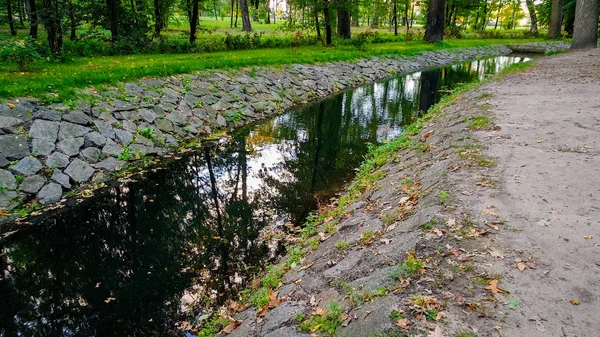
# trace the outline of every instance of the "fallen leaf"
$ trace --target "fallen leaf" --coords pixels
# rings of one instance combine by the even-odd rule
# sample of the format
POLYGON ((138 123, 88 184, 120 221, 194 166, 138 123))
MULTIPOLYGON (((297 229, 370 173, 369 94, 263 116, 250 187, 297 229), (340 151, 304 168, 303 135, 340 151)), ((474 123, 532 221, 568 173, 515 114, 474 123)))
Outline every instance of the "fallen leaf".
POLYGON ((489 285, 485 287, 485 290, 488 290, 495 294, 498 293, 502 293, 506 292, 502 289, 498 287, 499 280, 491 280, 489 283, 489 285))
POLYGON ((389 232, 393 230, 397 227, 397 223, 395 223, 389 226, 384 230, 387 232, 389 232))
POLYGON ((443 331, 441 327, 440 326, 436 326, 434 331, 428 332, 430 333, 426 336, 429 337, 443 337, 443 331))
POLYGON ((322 308, 318 307, 317 307, 315 311, 311 314, 314 315, 318 316, 322 316, 326 313, 325 312, 322 308))
POLYGON ((456 225, 456 220, 454 219, 449 219, 446 223, 446 224, 448 227, 452 227, 456 225))
POLYGON ((396 326, 400 327, 405 330, 409 329, 408 328, 408 325, 410 325, 410 321, 408 319, 404 318, 403 319, 399 319, 396 323, 396 326))
POLYGON ((268 311, 269 307, 269 304, 266 305, 259 311, 255 314, 255 317, 260 317, 265 316, 268 311))
POLYGON ((225 327, 221 332, 222 333, 229 334, 233 332, 243 321, 239 320, 234 320, 230 322, 230 324, 225 327))
POLYGON ((489 252, 492 257, 501 259, 502 261, 505 257, 498 251, 493 249, 490 249, 489 252))
POLYGON ((516 300, 512 299, 511 299, 508 304, 510 309, 515 310, 516 310, 517 305, 518 307, 518 302, 516 300))
POLYGON ((429 131, 423 135, 423 139, 424 141, 432 135, 433 135, 434 131, 435 130, 431 130, 429 131))
POLYGON ((522 272, 527 268, 525 263, 521 262, 520 261, 517 265, 518 269, 522 272))
POLYGON ((372 311, 366 311, 365 316, 364 314, 363 320, 368 316, 372 314, 372 311))
POLYGON ((485 214, 491 215, 492 216, 497 217, 497 214, 491 209, 484 209, 483 212, 485 214))
POLYGON ((278 307, 281 303, 285 302, 285 299, 278 299, 277 296, 279 292, 273 292, 272 290, 268 290, 268 292, 270 299, 268 306, 272 308, 278 307))
POLYGON ((151 203, 155 202, 154 201, 154 199, 149 199, 148 201, 151 203))
POLYGON ((387 245, 392 241, 392 239, 386 238, 381 238, 380 241, 381 242, 387 245))
POLYGON ((310 268, 313 264, 314 266, 315 261, 312 261, 306 265, 302 266, 299 270, 300 271, 310 268))
POLYGON ((318 324, 316 325, 311 329, 311 333, 313 333, 318 330, 319 330, 319 329, 322 325, 323 324, 318 324))
POLYGON ((546 219, 541 219, 541 220, 537 222, 538 227, 539 226, 546 227, 550 225, 550 222, 546 219))
POLYGON ((584 239, 591 239, 594 237, 591 235, 587 235, 589 236, 584 236, 584 239))
POLYGON ((571 300, 570 303, 574 305, 578 305, 581 303, 579 301, 575 300, 571 300))
POLYGON ((112 301, 116 300, 116 298, 112 297, 110 297, 106 299, 103 301, 106 303, 108 303, 112 301))
POLYGON ((9 108, 13 109, 17 107, 12 103, 9 102, 9 103, 6 104, 10 107, 9 108))

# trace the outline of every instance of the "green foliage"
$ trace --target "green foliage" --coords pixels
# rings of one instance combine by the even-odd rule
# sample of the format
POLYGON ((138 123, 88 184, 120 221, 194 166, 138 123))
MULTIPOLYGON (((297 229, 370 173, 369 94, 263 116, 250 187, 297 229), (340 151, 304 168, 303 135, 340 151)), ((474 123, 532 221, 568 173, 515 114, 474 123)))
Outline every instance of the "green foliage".
POLYGON ((344 250, 348 248, 350 244, 348 242, 341 240, 340 240, 336 242, 335 247, 336 249, 340 250, 344 250))
POLYGON ((135 157, 135 155, 128 149, 130 148, 125 147, 123 151, 119 154, 117 158, 120 160, 128 161, 135 157))
POLYGON ((228 50, 236 50, 253 49, 257 47, 261 46, 261 39, 263 34, 255 32, 256 33, 250 33, 248 32, 244 35, 232 35, 227 32, 224 39, 224 43, 228 50))
POLYGON ((400 278, 405 279, 423 271, 424 266, 424 262, 418 259, 412 252, 407 254, 407 258, 399 264, 398 268, 392 276, 396 278, 400 278))
POLYGON ((472 130, 480 129, 485 128, 489 125, 489 117, 485 116, 477 116, 469 119, 469 121, 468 128, 472 130))
POLYGON ((213 314, 209 321, 206 323, 198 333, 198 337, 213 337, 218 335, 220 331, 230 323, 228 319, 215 314, 213 314))
POLYGON ((150 128, 145 128, 139 131, 140 135, 146 137, 144 138, 153 139, 155 138, 154 130, 150 128))
POLYGON ((30 70, 34 62, 43 59, 38 51, 39 47, 35 39, 28 37, 22 40, 6 41, 0 41, 0 59, 6 62, 13 63, 17 66, 17 70, 23 72, 30 70))
POLYGON ((250 303, 254 306, 259 309, 264 307, 265 306, 269 303, 270 299, 268 292, 268 288, 262 287, 257 291, 251 295, 250 299, 250 303))
POLYGON ((461 331, 455 336, 458 337, 476 337, 478 336, 474 333, 470 331, 461 331))
POLYGON ((446 191, 441 191, 440 194, 440 201, 441 203, 445 203, 447 200, 449 196, 449 193, 446 191))
POLYGON ((331 302, 328 307, 324 309, 325 312, 322 316, 316 315, 311 316, 309 319, 304 321, 301 325, 301 329, 305 331, 314 332, 320 332, 325 334, 328 336, 334 336, 337 328, 343 321, 342 319, 343 309, 335 302, 331 302))

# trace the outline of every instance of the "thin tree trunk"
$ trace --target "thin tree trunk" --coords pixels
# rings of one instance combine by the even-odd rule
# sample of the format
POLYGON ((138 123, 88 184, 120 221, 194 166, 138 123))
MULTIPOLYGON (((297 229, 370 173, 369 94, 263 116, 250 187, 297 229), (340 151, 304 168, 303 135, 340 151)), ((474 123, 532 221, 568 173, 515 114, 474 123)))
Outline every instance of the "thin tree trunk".
POLYGON ((198 23, 199 8, 199 0, 192 0, 192 19, 190 23, 190 44, 195 44, 196 40, 196 35, 198 23))
POLYGON ((68 10, 69 10, 70 31, 70 35, 69 39, 72 41, 76 40, 76 33, 77 23, 75 18, 75 14, 74 5, 72 0, 69 0, 68 10))
POLYGON ((563 13, 562 6, 562 0, 552 0, 551 15, 549 26, 549 30, 548 34, 549 38, 553 39, 557 39, 561 38, 562 17, 563 13))
POLYGON ((482 21, 482 25, 481 30, 484 32, 487 26, 487 0, 484 0, 483 13, 482 21))
MULTIPOLYGON (((110 26, 112 41, 114 42, 118 39, 119 35, 118 22, 118 11, 119 13, 118 6, 119 8, 118 3, 119 0, 106 0, 107 7, 109 16, 110 26)), ((43 0, 46 1, 48 0, 43 0)))
POLYGON ((597 48, 598 22, 598 4, 596 0, 577 0, 576 4, 574 30, 571 49, 597 48))
POLYGON ((24 28, 24 18, 25 14, 24 7, 24 2, 20 2, 18 7, 19 9, 19 19, 21 27, 22 28, 24 28))
POLYGON ((537 16, 536 14, 533 0, 526 0, 526 5, 530 15, 531 24, 530 29, 531 33, 533 33, 535 37, 536 36, 538 35, 537 16))
POLYGON ((155 20, 154 31, 153 36, 156 38, 160 37, 162 26, 163 28, 163 15, 160 0, 155 0, 153 1, 154 7, 155 20))
MULTIPOLYGON (((494 29, 495 30, 497 29, 499 20, 500 18, 502 7, 502 0, 500 0, 496 19, 494 29)), ((530 1, 533 3, 533 0, 526 0, 527 1, 525 2, 530 1)))
POLYGON ((30 30, 29 36, 37 40, 38 34, 38 19, 37 8, 35 0, 27 0, 29 5, 30 30))
POLYGON ((443 41, 444 33, 444 18, 445 0, 430 0, 427 12, 427 20, 426 31, 424 37, 424 41, 433 43, 443 41))
POLYGON ((393 11, 394 29, 394 35, 397 36, 398 34, 398 27, 397 10, 397 0, 394 0, 393 5, 393 11))
POLYGON ((329 2, 330 1, 326 0, 325 3, 323 10, 324 14, 325 25, 326 37, 326 45, 331 45, 332 41, 332 32, 329 7, 329 2))
POLYGON ((230 24, 230 28, 233 28, 233 20, 235 4, 235 0, 231 0, 231 9, 230 24))
POLYGON ((10 30, 11 35, 16 36, 17 34, 16 29, 15 31, 13 16, 12 11, 12 7, 11 0, 7 0, 7 14, 10 30))
POLYGON ((236 5, 235 16, 234 27, 237 28, 238 21, 239 5, 239 0, 237 0, 235 1, 236 5))
POLYGON ((241 11, 242 17, 242 31, 248 32, 252 31, 248 6, 248 4, 247 0, 240 0, 241 11))
POLYGON ((44 13, 43 18, 44 25, 47 32, 47 37, 49 48, 53 55, 58 56, 62 56, 63 34, 60 13, 57 0, 43 0, 44 13))
MULTIPOLYGON (((213 7, 215 19, 216 21, 218 20, 217 13, 217 8, 216 3, 217 5, 217 0, 213 0, 213 7)), ((257 0, 257 4, 258 4, 258 0, 257 0)))
POLYGON ((320 39, 321 37, 321 33, 319 21, 319 15, 316 4, 315 6, 315 23, 317 35, 320 39))

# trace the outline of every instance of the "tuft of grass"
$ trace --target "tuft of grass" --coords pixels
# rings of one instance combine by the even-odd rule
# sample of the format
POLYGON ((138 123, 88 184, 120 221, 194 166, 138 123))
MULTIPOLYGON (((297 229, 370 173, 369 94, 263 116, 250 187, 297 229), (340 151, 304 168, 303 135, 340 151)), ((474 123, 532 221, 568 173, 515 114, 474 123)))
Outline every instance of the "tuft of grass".
POLYGON ((488 127, 489 125, 489 117, 485 116, 478 116, 469 119, 468 128, 468 129, 473 130, 483 129, 488 127))
POLYGON ((423 273, 424 269, 424 262, 415 256, 414 252, 409 252, 406 257, 404 261, 400 263, 397 270, 392 275, 394 278, 405 279, 419 273, 423 273))
POLYGON ((449 196, 449 192, 443 190, 443 191, 440 192, 440 201, 443 205, 446 202, 449 196))
POLYGON ((335 247, 336 249, 340 250, 344 250, 348 248, 350 244, 348 242, 341 240, 340 240, 336 242, 335 247))
POLYGON ((328 307, 324 309, 324 315, 313 315, 308 319, 301 323, 301 328, 303 331, 307 331, 312 333, 319 332, 326 334, 328 336, 335 336, 336 330, 339 325, 343 322, 342 317, 344 311, 337 302, 331 302, 328 307))

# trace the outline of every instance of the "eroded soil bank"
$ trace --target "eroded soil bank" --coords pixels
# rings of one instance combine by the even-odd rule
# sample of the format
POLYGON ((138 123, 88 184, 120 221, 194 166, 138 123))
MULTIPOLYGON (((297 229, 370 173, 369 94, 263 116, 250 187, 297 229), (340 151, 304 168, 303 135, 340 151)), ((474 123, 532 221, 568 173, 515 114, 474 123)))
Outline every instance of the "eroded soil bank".
MULTIPOLYGON (((509 49, 503 46, 496 46, 436 52, 425 52, 414 57, 373 58, 355 63, 340 62, 318 65, 292 65, 282 69, 264 68, 246 69, 233 72, 218 70, 161 79, 145 79, 100 91, 93 89, 83 90, 80 101, 45 105, 34 99, 23 98, 2 103, 0 109, 0 218, 16 208, 22 216, 42 205, 51 205, 63 199, 64 194, 73 195, 84 187, 88 188, 111 179, 115 173, 140 164, 152 164, 152 157, 161 157, 173 152, 193 147, 199 140, 219 130, 231 129, 281 112, 285 109, 344 89, 398 74, 475 58, 509 53, 509 49)), ((565 43, 544 43, 549 49, 566 48, 565 43)))
POLYGON ((598 238, 600 227, 598 216, 600 178, 597 174, 600 121, 597 112, 600 105, 600 51, 576 52, 538 59, 532 67, 522 72, 509 74, 460 95, 453 103, 432 114, 394 151, 385 153, 387 160, 378 159, 383 166, 370 172, 374 180, 360 175, 350 192, 361 191, 357 198, 344 197, 323 212, 327 214, 313 239, 303 240, 303 247, 309 253, 300 258, 292 252, 278 267, 285 271, 279 283, 273 269, 255 288, 255 293, 270 290, 265 308, 252 307, 233 316, 237 305, 229 306, 229 312, 237 321, 232 336, 306 336, 310 335, 367 336, 595 336, 600 326, 595 314, 598 310, 598 238))

